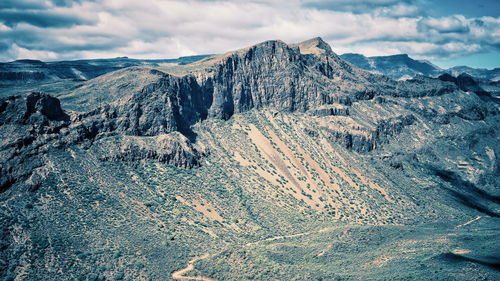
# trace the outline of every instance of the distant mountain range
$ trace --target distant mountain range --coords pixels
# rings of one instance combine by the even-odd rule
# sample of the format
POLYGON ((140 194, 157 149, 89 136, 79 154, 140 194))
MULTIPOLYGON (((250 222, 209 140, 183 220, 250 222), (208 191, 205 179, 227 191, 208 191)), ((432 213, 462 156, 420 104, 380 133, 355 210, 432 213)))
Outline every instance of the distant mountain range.
MULTIPOLYGON (((106 59, 96 59, 64 61, 43 62, 39 60, 24 59, 0 64, 0 85, 26 83, 54 82, 64 79, 89 80, 101 75, 120 69, 133 66, 141 66, 162 67, 176 65, 181 66, 198 61, 214 55, 197 55, 182 57, 175 59, 156 59, 152 60, 142 59, 133 59, 126 57, 122 57, 106 59)), ((405 54, 367 57, 361 54, 347 53, 339 56, 343 59, 357 67, 375 73, 379 73, 394 79, 406 79, 421 75, 435 77, 446 73, 456 76, 465 73, 479 79, 498 81, 500 77, 500 67, 491 70, 473 68, 466 66, 458 66, 447 69, 442 69, 428 61, 414 59, 405 54)))
POLYGON ((489 80, 498 80, 500 77, 500 68, 496 68, 491 70, 485 69, 478 69, 465 66, 458 66, 447 69, 442 69, 428 61, 413 59, 406 54, 393 55, 389 56, 379 56, 367 57, 361 54, 347 53, 340 56, 343 59, 360 68, 373 72, 382 74, 395 79, 401 79, 410 78, 419 75, 434 77, 447 73, 456 76, 465 73, 477 78, 489 80))
POLYGON ((4 63, 0 63, 0 83, 4 84, 8 83, 45 82, 56 81, 62 79, 68 79, 89 80, 98 76, 120 69, 133 66, 149 66, 154 67, 171 64, 182 65, 188 64, 204 58, 210 55, 200 55, 196 56, 182 57, 175 59, 163 59, 151 60, 131 59, 127 57, 122 57, 107 59, 95 59, 83 60, 65 61, 43 62, 39 60, 33 60, 25 59, 4 63))

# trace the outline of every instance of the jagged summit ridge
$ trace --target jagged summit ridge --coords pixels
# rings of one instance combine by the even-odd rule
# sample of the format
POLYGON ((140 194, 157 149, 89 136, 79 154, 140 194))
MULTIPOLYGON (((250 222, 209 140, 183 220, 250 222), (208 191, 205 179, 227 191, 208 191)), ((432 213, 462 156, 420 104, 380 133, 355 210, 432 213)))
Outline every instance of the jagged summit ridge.
POLYGON ((302 54, 310 54, 319 55, 323 54, 330 55, 334 54, 330 45, 324 41, 321 37, 316 37, 296 44, 292 44, 292 46, 298 46, 302 54))

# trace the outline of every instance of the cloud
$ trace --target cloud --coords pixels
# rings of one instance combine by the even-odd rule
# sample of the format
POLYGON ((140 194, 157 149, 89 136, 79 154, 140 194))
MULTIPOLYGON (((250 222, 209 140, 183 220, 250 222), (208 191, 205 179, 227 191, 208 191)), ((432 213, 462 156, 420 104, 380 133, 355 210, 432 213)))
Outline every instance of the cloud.
POLYGON ((469 23, 465 17, 461 16, 456 16, 443 18, 437 19, 439 18, 424 18, 419 21, 419 28, 421 32, 435 31, 442 34, 445 33, 463 33, 461 34, 467 33, 470 31, 469 27, 469 23))
POLYGON ((0 47, 0 60, 10 60, 32 55, 42 59, 65 59, 124 56, 143 58, 169 58, 187 55, 221 53, 271 39, 280 39, 286 42, 296 42, 319 36, 327 40, 338 53, 349 52, 359 52, 369 55, 382 55, 400 53, 407 53, 411 56, 428 59, 437 58, 451 58, 472 53, 489 52, 498 52, 500 44, 500 17, 468 17, 461 15, 452 15, 437 17, 425 14, 427 7, 422 4, 428 2, 420 0, 364 0, 358 1, 336 0, 332 1, 288 0, 263 1, 259 0, 244 1, 148 0, 110 0, 80 1, 58 0, 50 1, 2 0, 0 9, 0 47))
POLYGON ((81 18, 76 17, 69 15, 62 14, 49 11, 20 11, 0 10, 0 21, 4 24, 9 27, 13 27, 20 23, 27 23, 35 26, 42 27, 69 27, 77 25, 87 24, 91 24, 91 22, 81 18))
POLYGON ((0 3, 0 9, 21 10, 43 10, 50 9, 54 7, 70 7, 77 4, 84 2, 93 2, 93 0, 47 0, 43 1, 37 0, 2 0, 0 3))
POLYGON ((361 0, 357 1, 347 0, 314 0, 310 1, 305 1, 302 5, 306 8, 312 8, 320 10, 325 10, 346 12, 350 12, 356 14, 372 13, 390 16, 407 16, 416 14, 420 10, 417 6, 415 0, 361 0))

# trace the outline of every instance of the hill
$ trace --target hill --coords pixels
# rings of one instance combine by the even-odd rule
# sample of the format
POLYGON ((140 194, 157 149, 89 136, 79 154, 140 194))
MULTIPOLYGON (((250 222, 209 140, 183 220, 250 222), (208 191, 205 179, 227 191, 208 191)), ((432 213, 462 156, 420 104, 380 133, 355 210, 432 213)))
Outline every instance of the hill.
POLYGON ((339 57, 320 37, 292 45, 275 40, 184 64, 134 66, 116 70, 66 88, 42 85, 50 94, 30 91, 0 99, 1 168, 0 195, 1 278, 8 280, 167 280, 171 279, 226 280, 322 280, 411 279, 494 280, 499 278, 498 239, 500 208, 498 167, 500 110, 497 94, 470 88, 468 77, 417 77, 400 82, 356 67, 339 57))

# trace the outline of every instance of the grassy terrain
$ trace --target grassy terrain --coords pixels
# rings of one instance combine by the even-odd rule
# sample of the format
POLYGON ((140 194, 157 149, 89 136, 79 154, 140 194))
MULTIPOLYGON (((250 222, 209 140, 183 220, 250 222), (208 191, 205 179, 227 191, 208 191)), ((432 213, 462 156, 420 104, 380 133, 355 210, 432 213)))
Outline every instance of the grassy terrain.
POLYGON ((496 280, 500 275, 498 271, 498 254, 500 249, 497 244, 498 222, 488 221, 492 228, 484 229, 473 224, 457 228, 448 228, 443 225, 423 225, 418 227, 396 226, 345 225, 324 229, 302 236, 260 242, 255 244, 231 247, 197 263, 196 267, 200 274, 222 280, 246 279, 251 280, 471 280, 496 280))
POLYGON ((14 238, 27 241, 30 246, 19 252, 19 263, 7 265, 15 268, 16 276, 34 280, 38 278, 90 280, 168 280, 174 271, 185 267, 190 259, 208 253, 210 257, 195 262, 195 271, 185 274, 207 276, 222 280, 365 280, 369 279, 400 280, 430 279, 437 280, 494 280, 498 278, 498 220, 465 205, 446 192, 447 182, 418 165, 402 162, 405 168, 402 172, 375 154, 354 154, 343 148, 309 136, 303 128, 314 128, 316 120, 299 116, 265 111, 253 112, 238 115, 226 122, 210 120, 196 127, 199 143, 206 145, 210 153, 199 168, 183 169, 150 160, 135 162, 101 161, 100 157, 107 154, 105 142, 113 141, 112 137, 99 140, 91 146, 74 146, 64 150, 54 149, 48 154, 47 179, 37 192, 28 197, 16 196, 5 207, 4 211, 13 215, 20 230, 14 238))

